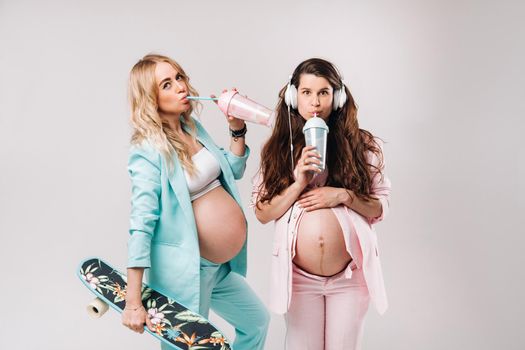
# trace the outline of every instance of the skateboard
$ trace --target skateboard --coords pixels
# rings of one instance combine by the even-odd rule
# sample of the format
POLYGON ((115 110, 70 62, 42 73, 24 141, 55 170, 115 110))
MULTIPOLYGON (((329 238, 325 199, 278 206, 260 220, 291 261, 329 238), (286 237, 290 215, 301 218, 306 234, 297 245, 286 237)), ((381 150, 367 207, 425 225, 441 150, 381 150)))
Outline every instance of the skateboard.
MULTIPOLYGON (((142 302, 156 330, 151 331, 145 326, 145 330, 163 342, 170 344, 174 349, 189 350, 231 350, 229 342, 225 336, 204 317, 190 310, 183 305, 151 288, 143 283, 142 290, 142 302)), ((81 262, 77 274, 83 283, 97 298, 87 306, 89 314, 96 318, 101 317, 110 307, 121 313, 125 306, 125 299, 127 283, 126 275, 118 271, 102 260, 97 258, 91 258, 81 262)))

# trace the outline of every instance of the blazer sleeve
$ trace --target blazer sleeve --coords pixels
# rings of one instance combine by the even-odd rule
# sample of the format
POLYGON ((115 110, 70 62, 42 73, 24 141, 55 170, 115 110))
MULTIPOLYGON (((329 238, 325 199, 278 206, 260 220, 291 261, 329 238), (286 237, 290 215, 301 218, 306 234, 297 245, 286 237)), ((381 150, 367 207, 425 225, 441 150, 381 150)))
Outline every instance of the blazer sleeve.
POLYGON ((234 153, 229 150, 225 150, 224 148, 220 148, 229 164, 234 176, 234 179, 237 180, 241 179, 243 177, 246 167, 246 163, 250 153, 249 147, 245 144, 245 151, 244 155, 240 156, 235 155, 234 153))
MULTIPOLYGON (((381 169, 381 173, 377 172, 374 175, 372 179, 372 185, 371 194, 377 198, 380 202, 382 206, 382 212, 380 216, 373 218, 369 219, 370 224, 375 224, 381 221, 385 218, 389 211, 389 207, 391 188, 391 183, 385 172, 385 161, 383 155, 383 168, 381 169)), ((378 157, 374 153, 370 152, 369 160, 372 165, 376 166, 376 167, 380 165, 380 161, 378 157)), ((378 139, 379 146, 382 152, 383 149, 383 143, 378 139)))
POLYGON ((150 257, 150 252, 151 242, 158 219, 160 215, 160 207, 159 202, 161 193, 160 176, 160 154, 154 150, 139 146, 133 146, 130 150, 128 162, 128 171, 131 181, 132 188, 131 201, 130 227, 129 231, 130 235, 128 242, 128 263, 127 267, 141 267, 148 268, 151 266, 150 257))

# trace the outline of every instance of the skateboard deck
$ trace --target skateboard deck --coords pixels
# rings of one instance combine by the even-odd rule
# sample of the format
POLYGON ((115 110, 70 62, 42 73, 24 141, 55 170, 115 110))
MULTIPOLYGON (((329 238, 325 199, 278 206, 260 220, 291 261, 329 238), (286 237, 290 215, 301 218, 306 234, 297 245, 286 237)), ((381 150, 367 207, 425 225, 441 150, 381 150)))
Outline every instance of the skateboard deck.
MULTIPOLYGON (((204 317, 196 313, 174 300, 143 284, 142 289, 142 302, 155 328, 153 332, 145 326, 145 330, 163 342, 170 344, 174 349, 191 350, 231 350, 229 342, 224 335, 204 317)), ((97 298, 88 306, 88 313, 97 318, 103 315, 109 306, 121 313, 125 306, 125 299, 127 283, 126 275, 110 266, 102 260, 97 258, 91 258, 81 262, 77 274, 83 283, 97 298)))

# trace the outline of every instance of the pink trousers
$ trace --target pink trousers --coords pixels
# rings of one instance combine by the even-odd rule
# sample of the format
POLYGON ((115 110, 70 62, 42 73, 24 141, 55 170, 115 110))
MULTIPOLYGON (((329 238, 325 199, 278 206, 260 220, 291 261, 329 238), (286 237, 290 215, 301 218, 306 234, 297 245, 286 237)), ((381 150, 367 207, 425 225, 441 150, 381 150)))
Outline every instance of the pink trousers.
POLYGON ((369 295, 361 268, 357 270, 352 262, 347 268, 352 270, 351 279, 345 276, 345 270, 333 276, 325 277, 310 274, 293 264, 293 282, 291 304, 285 317, 287 325, 286 350, 360 350, 364 318, 369 306, 369 295))

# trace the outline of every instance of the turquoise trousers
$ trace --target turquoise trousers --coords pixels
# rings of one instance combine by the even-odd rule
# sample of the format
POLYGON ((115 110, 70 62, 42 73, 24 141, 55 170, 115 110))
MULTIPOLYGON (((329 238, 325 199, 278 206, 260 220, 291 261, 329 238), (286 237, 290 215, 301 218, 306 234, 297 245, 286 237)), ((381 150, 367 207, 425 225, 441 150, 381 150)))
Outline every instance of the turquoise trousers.
MULTIPOLYGON (((208 319, 210 307, 218 315, 231 324, 235 329, 236 337, 231 346, 233 350, 263 350, 270 319, 270 315, 262 302, 249 286, 243 276, 231 271, 227 264, 217 264, 201 257, 200 268, 200 298, 199 313, 208 319)), ((164 350, 173 349, 170 345, 161 342, 161 348, 164 350)))

